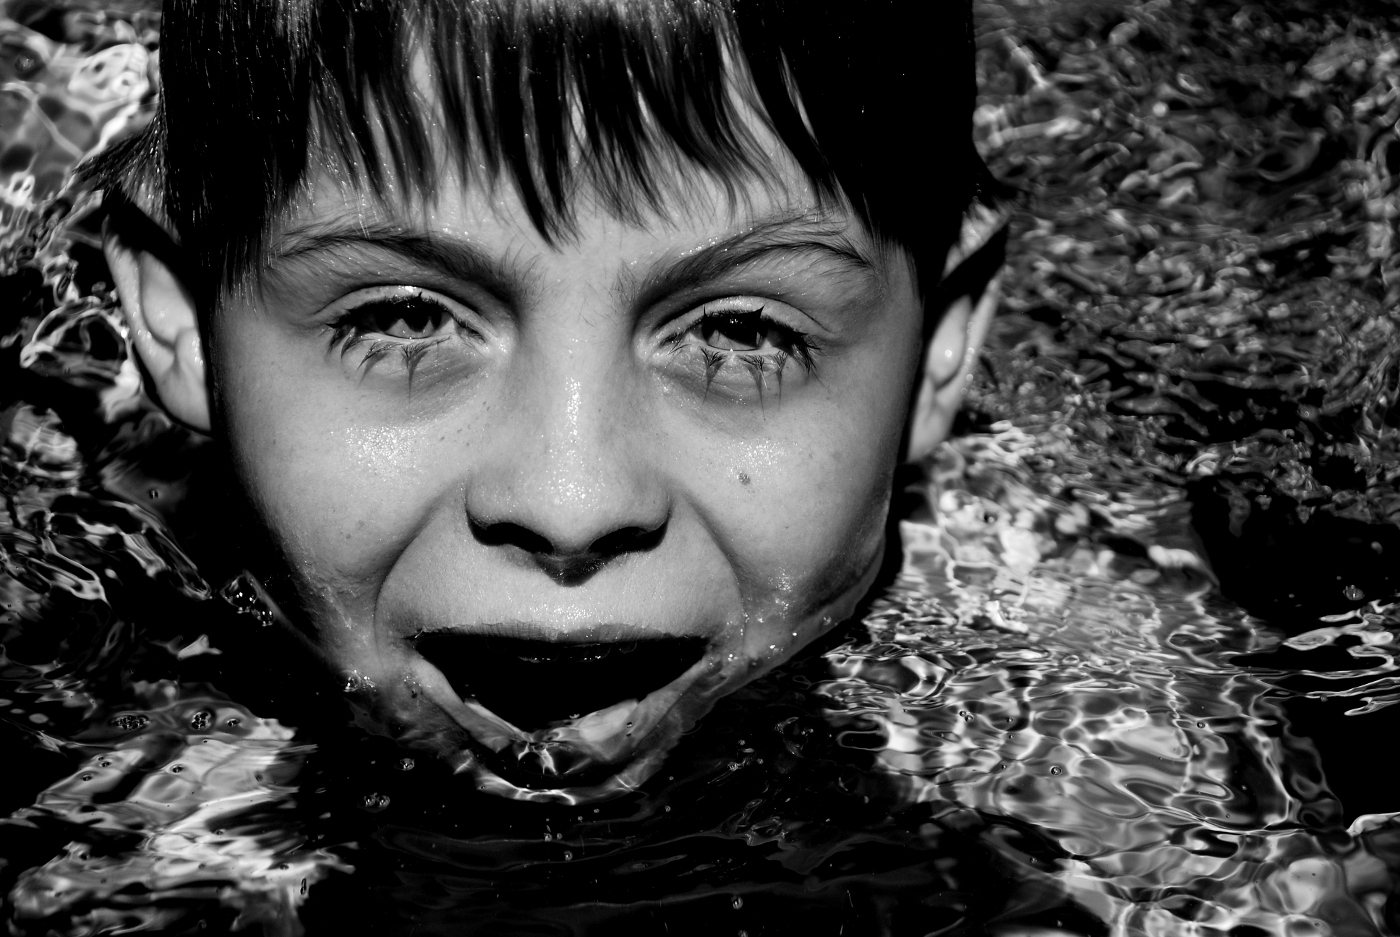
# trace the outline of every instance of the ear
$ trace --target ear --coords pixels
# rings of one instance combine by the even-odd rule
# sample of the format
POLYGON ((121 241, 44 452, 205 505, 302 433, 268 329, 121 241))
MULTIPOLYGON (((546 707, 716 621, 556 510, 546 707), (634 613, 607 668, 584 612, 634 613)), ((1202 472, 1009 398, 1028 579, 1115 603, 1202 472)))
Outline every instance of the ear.
POLYGON ((911 414, 906 461, 918 461, 931 453, 947 436, 962 399, 967 380, 972 373, 998 303, 1000 275, 989 282, 980 297, 960 296, 946 310, 926 349, 923 371, 911 414))
POLYGON ((959 243, 951 250, 942 284, 930 295, 930 302, 942 304, 943 309, 927 309, 925 315, 942 314, 925 344, 923 368, 914 398, 907 435, 906 461, 918 461, 932 453, 936 446, 946 438, 962 400, 967 381, 972 374, 998 304, 1006 234, 1004 219, 987 210, 967 220, 959 243))
POLYGON ((169 266, 153 253, 123 238, 110 221, 104 232, 104 251, 137 354, 154 387, 155 396, 171 416, 194 429, 208 433, 210 425, 205 363, 196 310, 192 296, 169 266))

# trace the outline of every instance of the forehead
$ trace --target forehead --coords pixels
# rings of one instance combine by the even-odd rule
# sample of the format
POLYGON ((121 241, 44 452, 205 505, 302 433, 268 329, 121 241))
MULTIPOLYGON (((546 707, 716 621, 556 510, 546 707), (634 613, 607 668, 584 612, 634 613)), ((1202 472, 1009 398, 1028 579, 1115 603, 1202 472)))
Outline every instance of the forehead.
POLYGON ((377 191, 328 166, 309 174, 306 190, 273 223, 267 245, 271 255, 296 246, 297 242, 338 232, 358 232, 368 239, 397 230, 568 254, 602 242, 619 249, 652 243, 659 250, 671 244, 705 246, 739 233, 759 238, 769 234, 837 235, 866 240, 863 226, 845 207, 817 197, 800 172, 780 170, 739 180, 720 179, 702 172, 687 172, 663 163, 655 169, 656 200, 620 209, 590 187, 575 192, 567 204, 568 216, 556 227, 542 232, 530 215, 518 190, 503 179, 445 170, 430 188, 401 181, 377 191))

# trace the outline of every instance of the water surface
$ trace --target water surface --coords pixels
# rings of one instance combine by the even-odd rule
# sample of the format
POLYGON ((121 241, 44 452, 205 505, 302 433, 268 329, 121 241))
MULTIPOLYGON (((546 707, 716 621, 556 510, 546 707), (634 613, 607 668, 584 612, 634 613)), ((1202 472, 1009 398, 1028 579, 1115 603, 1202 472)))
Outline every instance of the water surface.
POLYGON ((99 255, 97 200, 64 187, 75 160, 149 116, 158 18, 139 4, 8 4, 0 30, 0 561, 0 895, 13 934, 224 932, 822 934, 1368 934, 1394 931, 1400 827, 1386 756, 1396 725, 1397 415, 1400 387, 1393 256, 1400 25, 1387 6, 1296 1, 1267 5, 1200 2, 979 4, 983 93, 978 140, 995 172, 1014 187, 1008 296, 956 439, 902 480, 895 537, 905 558, 859 619, 786 668, 723 702, 640 793, 601 804, 547 806, 481 795, 442 765, 357 729, 343 689, 317 672, 238 580, 237 528, 228 521, 210 446, 170 423, 144 395, 99 255))

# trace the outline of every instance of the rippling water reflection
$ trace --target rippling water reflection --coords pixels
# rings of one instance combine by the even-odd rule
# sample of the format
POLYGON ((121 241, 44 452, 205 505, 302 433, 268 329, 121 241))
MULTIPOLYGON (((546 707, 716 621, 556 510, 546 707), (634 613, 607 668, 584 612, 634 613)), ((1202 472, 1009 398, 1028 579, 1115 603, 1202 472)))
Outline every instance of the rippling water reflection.
MULTIPOLYGON (((1308 332, 1267 300, 1164 283, 1170 263, 1139 263, 1158 317, 1092 284, 1113 281, 1117 234, 1104 236, 1100 265, 1058 240, 1108 210, 1062 213, 1048 196, 1017 222, 1019 278, 965 432, 912 482, 900 508, 904 566, 858 621, 788 667, 722 703, 640 794, 579 807, 510 802, 476 793, 446 769, 359 730, 340 688, 317 676, 295 641, 229 583, 240 569, 207 450, 148 402, 101 277, 92 201, 59 190, 73 159, 149 111, 150 15, 69 11, 64 42, 4 22, 8 147, 27 146, 28 168, 7 169, 0 224, 0 743, 7 782, 0 790, 0 889, 13 934, 252 932, 891 934, 1361 934, 1394 931, 1400 828, 1388 811, 1384 738, 1400 692, 1388 552, 1400 547, 1386 514, 1393 435, 1382 395, 1395 346, 1390 319, 1345 296, 1308 332), (1317 399, 1281 365, 1283 359, 1316 368, 1317 399), (1248 390, 1258 406, 1234 419, 1227 396, 1248 390), (1360 480, 1350 489, 1336 472, 1345 457, 1360 480), (1363 739, 1343 760, 1334 739, 1363 739)), ((1024 86, 987 94, 1013 129, 1074 102, 1040 92, 1016 49, 1035 48, 1035 17, 1017 32, 989 15, 988 49, 1009 36, 1024 86)), ((1154 69, 1168 66, 1136 36, 1167 26, 1151 2, 1086 38, 1039 38, 1041 52, 1107 37, 1154 69)), ((986 143, 1004 171, 1044 163, 1045 121, 986 143)), ((1081 89, 1106 74, 1082 48, 1038 80, 1081 89)), ((1168 228, 1190 199, 1137 206, 1168 228)), ((1379 69, 1387 39, 1369 36, 1352 58, 1379 69)), ((1254 40, 1271 43, 1264 12, 1238 5, 1254 40)), ((1307 64, 1323 83, 1347 77, 1320 53, 1307 64)), ((1300 309, 1297 278, 1272 286, 1300 309)), ((1170 187, 1165 173, 1133 185, 1170 187)))

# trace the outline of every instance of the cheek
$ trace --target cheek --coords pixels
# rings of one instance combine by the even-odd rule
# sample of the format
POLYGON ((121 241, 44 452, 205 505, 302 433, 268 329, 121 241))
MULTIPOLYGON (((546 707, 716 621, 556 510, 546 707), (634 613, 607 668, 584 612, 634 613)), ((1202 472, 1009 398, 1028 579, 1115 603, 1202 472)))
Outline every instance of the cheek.
POLYGON ((394 423, 374 422, 370 402, 347 393, 338 375, 323 376, 283 358, 273 342, 269 348, 231 335, 218 362, 222 410, 240 477, 268 527, 302 577, 339 590, 380 578, 411 536, 424 513, 447 485, 424 456, 443 432, 431 419, 394 423))
POLYGON ((711 451, 700 487, 708 522, 744 580, 750 610, 760 615, 801 619, 830 604, 834 596, 854 588, 880 556, 884 542, 884 524, 903 421, 903 401, 880 385, 866 388, 866 393, 835 395, 792 410, 787 421, 773 420, 773 432, 764 440, 739 442, 711 451))

